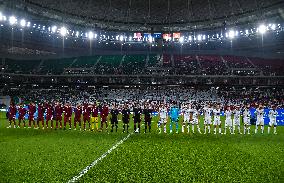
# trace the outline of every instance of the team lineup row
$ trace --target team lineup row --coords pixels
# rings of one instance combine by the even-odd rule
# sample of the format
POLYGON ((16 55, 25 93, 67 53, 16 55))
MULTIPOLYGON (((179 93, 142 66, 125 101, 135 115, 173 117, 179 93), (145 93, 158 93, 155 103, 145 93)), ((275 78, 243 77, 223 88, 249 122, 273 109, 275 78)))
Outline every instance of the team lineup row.
MULTIPOLYGON (((189 133, 191 128, 192 133, 196 132, 194 129, 196 125, 198 133, 202 133, 199 125, 201 112, 204 116, 204 134, 211 133, 211 127, 213 122, 214 129, 214 133, 226 134, 229 129, 230 134, 235 134, 235 128, 237 127, 239 135, 241 133, 241 116, 243 119, 244 127, 243 134, 250 134, 251 118, 250 106, 227 106, 222 109, 219 104, 214 105, 208 104, 199 109, 194 105, 188 103, 179 108, 174 102, 170 105, 166 104, 161 104, 155 108, 148 103, 143 106, 136 104, 130 108, 126 103, 121 109, 114 102, 109 108, 107 104, 99 106, 95 104, 88 104, 78 105, 74 108, 68 103, 63 106, 59 103, 53 105, 46 103, 45 104, 41 103, 37 105, 31 103, 27 106, 11 104, 7 112, 7 116, 10 124, 9 129, 14 123, 14 128, 21 126, 22 122, 26 128, 26 115, 28 115, 28 127, 31 128, 33 123, 34 129, 38 129, 41 121, 43 129, 49 127, 49 122, 51 123, 50 128, 54 128, 54 120, 56 123, 55 129, 62 128, 66 129, 66 125, 69 124, 69 128, 71 131, 71 119, 74 111, 74 122, 73 126, 75 131, 78 124, 81 130, 86 130, 86 124, 88 124, 89 130, 98 130, 102 131, 104 127, 108 130, 108 120, 111 124, 111 132, 118 130, 118 117, 120 113, 122 116, 123 128, 123 132, 129 132, 129 125, 131 114, 134 122, 134 131, 140 133, 142 118, 144 116, 145 127, 144 132, 151 131, 152 113, 156 111, 158 114, 158 121, 157 125, 160 133, 167 132, 167 122, 170 121, 170 133, 173 133, 173 125, 176 125, 176 134, 179 130, 179 118, 183 117, 182 127, 181 131, 189 133), (224 111, 225 119, 223 133, 221 126, 222 122, 220 117, 222 111, 224 111), (18 114, 18 124, 16 125, 16 114, 18 114), (37 111, 37 117, 35 121, 35 114, 37 111), (100 118, 100 129, 99 126, 99 116, 100 118), (83 125, 81 126, 82 121, 83 125)), ((257 133, 260 125, 261 133, 264 133, 264 109, 262 105, 259 105, 255 111, 256 119, 256 124, 255 133, 257 133)), ((274 127, 274 134, 276 134, 277 123, 276 118, 278 114, 276 106, 272 106, 269 112, 269 119, 268 134, 272 126, 274 127)))

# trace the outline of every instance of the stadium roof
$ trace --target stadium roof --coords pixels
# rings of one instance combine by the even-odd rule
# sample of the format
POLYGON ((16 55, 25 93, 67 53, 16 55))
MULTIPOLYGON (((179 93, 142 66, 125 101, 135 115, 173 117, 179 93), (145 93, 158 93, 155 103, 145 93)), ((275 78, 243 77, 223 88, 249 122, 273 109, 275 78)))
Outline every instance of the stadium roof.
POLYGON ((226 25, 233 25, 251 22, 255 22, 266 19, 276 17, 284 18, 284 0, 192 0, 87 0, 46 0, 42 1, 36 0, 9 0, 11 1, 0 0, 2 6, 9 7, 15 9, 22 10, 46 18, 62 22, 94 27, 101 29, 128 31, 177 31, 201 29, 207 29, 219 27, 226 25))

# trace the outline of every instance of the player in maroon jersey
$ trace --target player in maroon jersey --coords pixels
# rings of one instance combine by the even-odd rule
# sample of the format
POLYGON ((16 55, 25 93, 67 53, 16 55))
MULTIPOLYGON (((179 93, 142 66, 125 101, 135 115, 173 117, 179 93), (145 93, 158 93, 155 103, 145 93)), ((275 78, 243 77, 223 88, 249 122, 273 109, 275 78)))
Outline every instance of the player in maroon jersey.
POLYGON ((18 124, 19 128, 22 121, 23 121, 24 125, 24 128, 26 128, 25 120, 25 116, 27 112, 27 109, 21 104, 20 104, 19 108, 19 112, 18 121, 19 119, 18 124))
POLYGON ((82 112, 82 108, 80 104, 78 104, 76 108, 74 110, 75 114, 74 119, 74 129, 75 131, 77 127, 77 123, 79 123, 80 131, 81 129, 81 120, 82 112))
POLYGON ((58 129, 58 123, 60 123, 60 130, 62 127, 62 117, 63 109, 60 103, 58 101, 55 107, 55 111, 56 121, 56 129, 58 129))
POLYGON ((68 103, 67 102, 64 108, 64 131, 66 128, 66 124, 68 121, 69 125, 69 130, 71 130, 71 122, 72 112, 72 108, 70 104, 68 103))
POLYGON ((90 129, 90 122, 91 108, 86 102, 83 107, 83 116, 84 130, 86 130, 86 122, 88 122, 89 123, 89 127, 90 129))
POLYGON ((104 104, 102 108, 101 109, 100 113, 101 117, 101 125, 100 129, 103 130, 103 127, 105 123, 106 125, 106 131, 108 129, 107 116, 108 118, 109 110, 107 104, 104 104))
POLYGON ((44 129, 44 115, 45 109, 43 104, 41 103, 39 103, 38 106, 38 111, 37 124, 37 128, 39 128, 39 124, 41 121, 42 125, 42 129, 44 129))
POLYGON ((16 127, 16 123, 15 119, 17 110, 15 105, 12 101, 9 107, 9 127, 7 128, 11 128, 12 121, 14 124, 14 129, 16 127))
MULTIPOLYGON (((98 117, 99 109, 97 105, 96 104, 95 102, 92 107, 92 117, 95 123, 96 127, 97 131, 98 129, 98 117)), ((94 125, 92 121, 92 126, 91 124, 92 127, 92 131, 94 129, 94 125)))
POLYGON ((53 114, 54 112, 52 104, 47 104, 46 107, 46 128, 48 128, 48 124, 50 120, 51 122, 51 130, 53 127, 53 114))
POLYGON ((31 128, 31 122, 33 122, 34 127, 35 125, 34 115, 36 111, 36 107, 34 103, 32 102, 31 102, 28 107, 28 112, 29 118, 28 116, 29 122, 29 128, 31 128))

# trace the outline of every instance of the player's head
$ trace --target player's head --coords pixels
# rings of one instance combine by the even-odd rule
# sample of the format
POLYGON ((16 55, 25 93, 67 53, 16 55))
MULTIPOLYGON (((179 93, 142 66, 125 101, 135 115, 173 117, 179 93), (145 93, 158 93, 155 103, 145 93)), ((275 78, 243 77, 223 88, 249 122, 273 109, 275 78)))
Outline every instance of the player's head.
POLYGON ((276 110, 276 105, 273 105, 272 108, 274 110, 276 110))

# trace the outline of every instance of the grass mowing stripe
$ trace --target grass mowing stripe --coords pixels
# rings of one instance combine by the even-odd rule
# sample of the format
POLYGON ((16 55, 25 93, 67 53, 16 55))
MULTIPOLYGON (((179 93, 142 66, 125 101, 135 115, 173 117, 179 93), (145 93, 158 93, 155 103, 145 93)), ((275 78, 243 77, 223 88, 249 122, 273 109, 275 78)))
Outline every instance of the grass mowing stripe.
POLYGON ((85 174, 93 167, 99 162, 103 159, 114 150, 121 144, 129 138, 133 133, 133 132, 129 134, 112 147, 100 157, 94 161, 84 169, 76 176, 72 178, 72 179, 67 182, 69 183, 73 183, 77 181, 85 174))

